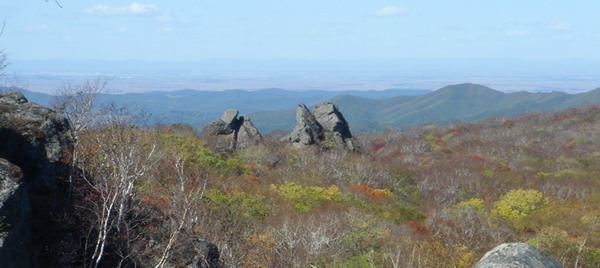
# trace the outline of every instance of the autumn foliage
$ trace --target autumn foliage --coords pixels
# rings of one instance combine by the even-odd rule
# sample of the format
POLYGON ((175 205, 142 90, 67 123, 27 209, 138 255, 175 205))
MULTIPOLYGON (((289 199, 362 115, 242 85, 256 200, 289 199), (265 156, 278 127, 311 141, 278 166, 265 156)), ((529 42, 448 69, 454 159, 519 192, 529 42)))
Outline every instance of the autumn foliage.
MULTIPOLYGON (((183 246, 178 239, 188 237, 189 233, 176 233, 178 223, 189 222, 189 231, 216 244, 220 250, 222 264, 228 267, 404 267, 473 267, 485 252, 503 242, 521 241, 535 245, 569 267, 600 267, 600 108, 583 107, 557 113, 549 112, 529 113, 512 118, 496 117, 473 123, 454 123, 442 126, 416 126, 374 134, 358 135, 355 139, 362 149, 351 152, 313 148, 297 149, 268 138, 261 144, 231 153, 216 153, 206 148, 204 141, 189 131, 182 134, 174 130, 183 127, 134 128, 129 131, 137 133, 147 170, 136 177, 130 198, 123 201, 139 216, 141 228, 133 230, 129 235, 135 235, 128 258, 139 264, 152 262, 162 255, 165 263, 183 264, 182 254, 162 254, 159 247, 140 246, 150 240, 165 243, 171 238, 173 247, 183 246), (183 216, 184 208, 194 209, 183 216)), ((102 152, 108 149, 93 135, 102 135, 104 129, 82 132, 82 163, 94 166, 84 169, 101 174, 104 170, 98 168, 108 161, 102 152)), ((83 202, 105 198, 100 192, 88 190, 83 202)), ((81 188, 94 186, 84 183, 81 188)))

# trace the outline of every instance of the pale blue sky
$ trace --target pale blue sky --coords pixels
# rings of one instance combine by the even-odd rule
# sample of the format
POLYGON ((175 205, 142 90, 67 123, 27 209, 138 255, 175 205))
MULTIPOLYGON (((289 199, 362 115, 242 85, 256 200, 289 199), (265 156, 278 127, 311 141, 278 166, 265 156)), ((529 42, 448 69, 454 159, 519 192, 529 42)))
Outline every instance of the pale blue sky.
POLYGON ((189 61, 218 58, 270 60, 280 59, 336 60, 426 58, 505 58, 553 60, 558 59, 581 59, 600 60, 600 0, 503 0, 439 0, 389 1, 379 0, 209 0, 147 0, 131 1, 61 0, 62 8, 42 0, 4 1, 0 5, 0 20, 7 21, 0 45, 12 59, 82 59, 172 61, 189 61))

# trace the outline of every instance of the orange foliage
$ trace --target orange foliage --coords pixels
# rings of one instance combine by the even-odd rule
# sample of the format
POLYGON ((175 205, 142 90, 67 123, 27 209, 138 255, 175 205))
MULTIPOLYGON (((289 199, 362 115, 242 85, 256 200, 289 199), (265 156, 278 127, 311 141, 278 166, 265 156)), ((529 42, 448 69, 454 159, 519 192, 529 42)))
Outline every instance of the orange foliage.
POLYGON ((365 184, 359 184, 361 185, 354 186, 350 186, 350 190, 356 192, 363 192, 370 195, 377 197, 381 197, 382 198, 386 197, 386 192, 383 190, 379 189, 375 189, 370 187, 365 184))

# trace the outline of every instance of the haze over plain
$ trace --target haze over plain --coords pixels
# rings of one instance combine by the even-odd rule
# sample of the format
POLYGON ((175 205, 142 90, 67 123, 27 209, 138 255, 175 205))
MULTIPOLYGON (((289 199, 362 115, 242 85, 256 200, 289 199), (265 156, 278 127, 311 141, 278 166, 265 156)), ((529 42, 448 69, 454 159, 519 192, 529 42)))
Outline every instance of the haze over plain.
POLYGON ((578 92, 594 89, 599 85, 600 53, 596 45, 600 43, 600 24, 595 13, 600 7, 600 2, 582 0, 533 2, 511 1, 302 1, 157 1, 61 1, 62 9, 50 1, 44 4, 21 1, 4 2, 0 6, 6 25, 0 44, 9 54, 12 63, 11 70, 19 73, 24 86, 37 91, 50 92, 63 81, 104 74, 112 75, 115 92, 137 92, 153 90, 175 90, 185 88, 219 90, 235 88, 256 89, 274 87, 299 90, 314 89, 336 90, 353 89, 419 88, 433 90, 449 84, 467 82, 480 83, 505 91, 525 90, 538 91, 560 90, 578 92))

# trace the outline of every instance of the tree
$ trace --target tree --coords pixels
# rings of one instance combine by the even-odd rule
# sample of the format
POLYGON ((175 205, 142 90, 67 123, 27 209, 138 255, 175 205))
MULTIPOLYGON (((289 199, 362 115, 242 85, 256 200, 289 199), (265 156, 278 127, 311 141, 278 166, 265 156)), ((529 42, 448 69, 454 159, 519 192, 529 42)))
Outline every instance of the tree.
MULTIPOLYGON (((57 5, 58 7, 63 8, 63 7, 58 0, 54 0, 54 1, 57 5)), ((44 2, 49 2, 49 0, 47 0, 44 2)))
POLYGON ((200 202, 202 201, 207 183, 207 179, 202 175, 205 173, 197 172, 193 173, 186 170, 186 161, 182 157, 173 155, 167 166, 170 167, 173 177, 161 178, 155 178, 160 182, 160 187, 169 198, 169 207, 164 209, 163 214, 164 219, 163 224, 166 230, 167 238, 163 249, 159 255, 159 259, 154 268, 164 267, 171 256, 173 252, 174 247, 180 239, 183 233, 192 233, 194 227, 198 220, 200 202), (169 178, 173 179, 174 176, 176 180, 176 183, 169 183, 169 178))
MULTIPOLYGON (((0 78, 1 78, 5 75, 3 71, 7 66, 8 65, 7 60, 7 56, 3 49, 0 49, 0 78)), ((3 34, 6 22, 3 22, 2 26, 0 29, 0 38, 3 34)))
POLYGON ((69 177, 70 190, 73 186, 74 176, 76 176, 77 167, 79 167, 80 158, 83 151, 81 140, 81 136, 82 132, 98 123, 99 118, 99 114, 96 109, 96 105, 99 97, 107 92, 107 86, 110 80, 105 77, 97 77, 99 78, 87 80, 82 85, 68 84, 62 85, 59 89, 54 92, 55 98, 52 105, 54 110, 62 114, 69 121, 70 125, 69 133, 73 142, 74 149, 72 157, 71 168, 72 171, 69 177))
MULTIPOLYGON (((105 254, 105 249, 109 246, 116 251, 127 252, 121 248, 131 246, 131 240, 136 238, 135 230, 140 226, 139 216, 140 212, 136 204, 140 202, 136 197, 134 187, 139 179, 147 175, 156 162, 156 143, 150 135, 151 131, 134 124, 136 115, 123 107, 117 107, 113 105, 101 111, 93 128, 82 129, 80 137, 78 168, 82 169, 77 175, 75 190, 80 200, 79 209, 79 216, 85 223, 86 230, 82 231, 83 251, 92 255, 87 257, 87 267, 98 267, 105 254)), ((121 258, 129 258, 126 253, 121 258)))

